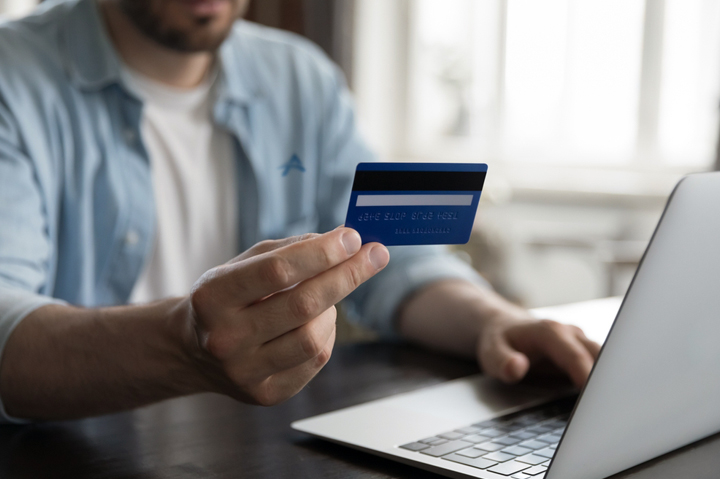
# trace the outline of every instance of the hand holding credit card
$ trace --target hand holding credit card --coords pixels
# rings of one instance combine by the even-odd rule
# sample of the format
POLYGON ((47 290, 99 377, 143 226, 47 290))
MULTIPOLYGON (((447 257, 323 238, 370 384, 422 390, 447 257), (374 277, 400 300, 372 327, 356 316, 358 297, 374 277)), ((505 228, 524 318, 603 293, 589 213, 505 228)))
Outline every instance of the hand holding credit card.
POLYGON ((355 229, 361 236, 363 243, 378 242, 386 245, 463 244, 469 241, 479 200, 487 170, 487 164, 429 163, 359 163, 356 170, 345 226, 355 229))

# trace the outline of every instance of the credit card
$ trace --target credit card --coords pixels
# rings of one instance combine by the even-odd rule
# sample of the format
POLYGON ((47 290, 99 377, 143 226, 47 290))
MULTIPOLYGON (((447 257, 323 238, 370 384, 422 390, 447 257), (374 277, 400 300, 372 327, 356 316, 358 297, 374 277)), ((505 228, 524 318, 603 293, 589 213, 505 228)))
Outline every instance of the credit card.
POLYGON ((463 244, 469 241, 487 170, 487 164, 429 163, 359 163, 356 170, 345 226, 353 228, 360 233, 363 243, 379 242, 387 246, 400 245, 463 244))

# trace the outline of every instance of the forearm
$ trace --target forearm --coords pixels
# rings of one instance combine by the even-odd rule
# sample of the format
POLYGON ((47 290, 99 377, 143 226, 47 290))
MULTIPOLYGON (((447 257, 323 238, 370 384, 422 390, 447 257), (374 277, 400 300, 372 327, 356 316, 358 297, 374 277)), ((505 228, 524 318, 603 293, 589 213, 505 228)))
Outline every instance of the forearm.
POLYGON ((85 309, 54 305, 44 306, 33 312, 18 325, 6 344, 0 370, 0 391, 7 413, 15 417, 34 419, 68 419, 125 410, 168 398, 204 390, 207 383, 194 366, 185 346, 193 333, 182 318, 182 299, 173 299, 142 306, 131 306, 97 309, 85 309))
POLYGON ((208 271, 197 280, 189 297, 165 300, 148 305, 97 309, 84 309, 53 305, 40 307, 21 321, 7 339, 0 368, 0 391, 9 416, 34 419, 68 419, 125 410, 171 397, 205 391, 220 392, 247 403, 269 406, 280 403, 298 392, 329 361, 335 336, 335 304, 388 264, 389 252, 380 244, 362 245, 360 236, 354 230, 339 228, 328 233, 261 242, 229 262, 208 271))
POLYGON ((534 319, 525 309, 510 303, 493 291, 468 282, 447 280, 433 283, 410 298, 400 310, 399 327, 401 334, 407 338, 436 349, 469 357, 475 356, 486 374, 508 382, 516 382, 522 379, 533 365, 540 367, 550 364, 570 377, 576 386, 581 387, 587 379, 595 358, 599 355, 600 346, 586 338, 581 330, 573 326, 563 325, 554 321, 534 319))
POLYGON ((417 343, 439 350, 472 358, 477 355, 477 346, 481 333, 488 322, 500 317, 523 319, 529 318, 529 314, 524 309, 509 302, 493 291, 462 280, 442 280, 430 284, 411 296, 401 308, 398 318, 398 329, 402 336, 417 343))

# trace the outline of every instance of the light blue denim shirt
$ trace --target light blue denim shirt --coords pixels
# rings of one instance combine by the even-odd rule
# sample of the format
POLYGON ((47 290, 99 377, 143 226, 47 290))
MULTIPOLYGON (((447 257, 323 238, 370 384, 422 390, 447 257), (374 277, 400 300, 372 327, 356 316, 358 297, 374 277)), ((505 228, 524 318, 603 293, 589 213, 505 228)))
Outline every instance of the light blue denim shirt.
MULTIPOLYGON (((139 130, 143 105, 123 84, 120 74, 121 64, 106 31, 95 0, 48 1, 32 16, 0 26, 0 354, 14 327, 30 312, 52 302, 92 307, 125 304, 150 252, 156 223, 150 166, 139 130)), ((219 51, 219 90, 213 112, 214 122, 235 137, 240 212, 238 253, 264 239, 330 230, 343 222, 356 163, 376 160, 357 133, 351 99, 340 72, 315 45, 291 34, 239 21, 219 51), (295 154, 303 168, 283 168, 295 154)), ((353 293, 345 304, 353 319, 386 335, 393 334, 393 315, 403 298, 421 285, 442 278, 463 278, 482 284, 483 280, 467 265, 439 247, 392 247, 389 267, 353 293)), ((0 401, 0 420, 13 421, 4 412, 0 401)))

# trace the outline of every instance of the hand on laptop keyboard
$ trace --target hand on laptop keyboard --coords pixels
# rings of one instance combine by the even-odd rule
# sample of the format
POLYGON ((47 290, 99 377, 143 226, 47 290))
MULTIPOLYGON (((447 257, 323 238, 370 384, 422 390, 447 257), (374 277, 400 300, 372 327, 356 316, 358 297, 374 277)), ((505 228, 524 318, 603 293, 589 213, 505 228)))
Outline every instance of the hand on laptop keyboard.
POLYGON ((535 319, 524 309, 510 303, 491 290, 460 280, 447 280, 434 283, 413 296, 402 309, 399 322, 399 330, 404 337, 440 350, 468 356, 473 355, 478 358, 484 372, 503 381, 513 383, 522 379, 530 369, 548 363, 554 365, 554 369, 568 375, 576 386, 580 387, 584 385, 600 349, 598 344, 588 339, 578 327, 553 321, 535 319))
POLYGON ((600 345, 588 339, 579 327, 554 322, 550 320, 521 320, 504 318, 490 323, 483 329, 479 347, 479 358, 485 372, 506 382, 517 382, 525 376, 533 363, 538 363, 547 359, 557 369, 567 374, 575 385, 580 388, 584 385, 600 350, 600 345))

